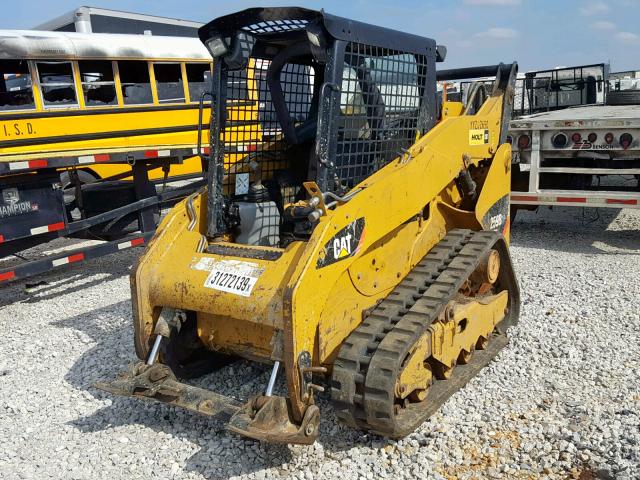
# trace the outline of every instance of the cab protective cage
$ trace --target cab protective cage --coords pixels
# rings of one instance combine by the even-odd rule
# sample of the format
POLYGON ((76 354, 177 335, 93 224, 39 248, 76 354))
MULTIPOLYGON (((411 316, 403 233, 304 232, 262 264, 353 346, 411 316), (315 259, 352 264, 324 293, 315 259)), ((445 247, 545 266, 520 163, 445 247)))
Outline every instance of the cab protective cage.
POLYGON ((225 233, 229 226, 228 201, 248 193, 247 185, 262 182, 281 210, 285 203, 304 199, 303 181, 315 181, 322 192, 340 196, 394 159, 435 124, 437 118, 435 62, 443 60, 445 49, 436 45, 434 40, 342 18, 318 11, 301 8, 253 8, 217 19, 199 29, 199 36, 215 58, 212 89, 211 154, 209 173, 208 235, 215 238, 225 233), (247 145, 247 138, 259 130, 262 140, 261 145, 247 145), (234 162, 233 153, 252 151, 242 162, 234 162), (247 92, 258 99, 257 105, 247 100, 247 92), (248 69, 254 69, 254 85, 247 74, 248 69))

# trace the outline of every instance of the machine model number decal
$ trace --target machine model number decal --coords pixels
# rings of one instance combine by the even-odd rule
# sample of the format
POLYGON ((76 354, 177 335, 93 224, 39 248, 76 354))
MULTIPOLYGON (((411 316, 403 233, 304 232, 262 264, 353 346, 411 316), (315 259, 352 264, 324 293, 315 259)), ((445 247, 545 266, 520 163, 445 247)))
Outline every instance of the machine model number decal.
POLYGON ((500 213, 500 214, 490 217, 489 222, 489 230, 499 230, 502 225, 504 225, 505 218, 504 214, 500 213))
POLYGON ((357 253, 364 239, 364 232, 365 222, 364 218, 359 218, 343 228, 327 242, 321 252, 317 262, 317 268, 322 268, 354 255, 357 253))
POLYGON ((205 288, 210 288, 242 296, 249 297, 259 277, 264 270, 258 264, 234 260, 221 260, 212 265, 210 272, 204 284, 205 288))
POLYGON ((489 129, 470 129, 469 132, 469 145, 484 145, 489 143, 489 129))
POLYGON ((500 232, 504 234, 507 227, 509 216, 509 195, 506 195, 501 198, 493 205, 489 209, 485 214, 482 222, 483 228, 500 232))

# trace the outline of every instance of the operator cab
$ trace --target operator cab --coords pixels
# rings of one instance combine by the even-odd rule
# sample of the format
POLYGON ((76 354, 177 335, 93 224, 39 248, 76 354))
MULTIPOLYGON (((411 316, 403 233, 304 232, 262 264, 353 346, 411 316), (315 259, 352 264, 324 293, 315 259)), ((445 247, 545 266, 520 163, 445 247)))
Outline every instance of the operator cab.
POLYGON ((308 239, 318 218, 312 214, 318 206, 313 203, 304 182, 314 182, 328 203, 347 193, 380 168, 403 155, 404 151, 435 124, 437 112, 435 65, 444 50, 432 40, 301 8, 253 8, 217 19, 201 28, 198 35, 215 58, 212 93, 211 156, 209 161, 208 238, 212 241, 231 238, 234 243, 284 248, 291 241, 308 239))

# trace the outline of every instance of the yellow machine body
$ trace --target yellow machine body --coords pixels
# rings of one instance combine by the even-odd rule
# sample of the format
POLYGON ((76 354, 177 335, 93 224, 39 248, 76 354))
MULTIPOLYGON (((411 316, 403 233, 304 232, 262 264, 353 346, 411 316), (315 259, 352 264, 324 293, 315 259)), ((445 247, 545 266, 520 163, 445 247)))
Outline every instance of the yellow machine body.
MULTIPOLYGON (((242 51, 224 43, 230 25, 237 25, 241 41, 255 27, 257 52, 274 52, 263 84, 269 85, 279 120, 278 134, 265 142, 245 161, 223 166, 229 122, 212 123, 212 151, 218 151, 209 164, 209 186, 176 205, 162 221, 131 276, 136 352, 142 362, 114 383, 101 386, 111 392, 161 400, 205 414, 233 411, 229 429, 255 439, 310 444, 318 435, 319 410, 314 401, 315 393, 323 390, 316 377, 329 379, 338 417, 353 426, 394 437, 409 434, 453 392, 446 380, 459 369, 458 378, 471 378, 507 343, 503 332, 517 321, 520 297, 508 254, 511 147, 505 140, 517 65, 439 72, 445 81, 460 73, 472 79, 498 72, 492 90, 475 83, 467 105, 450 102, 434 106, 436 77, 419 77, 444 56, 432 41, 391 31, 381 39, 380 30, 360 23, 353 27, 362 43, 368 37, 373 46, 396 35, 395 51, 346 43, 351 31, 331 28, 346 20, 303 9, 251 9, 210 22, 199 33, 214 54, 226 55, 219 79, 241 64, 242 51), (178 382, 175 377, 191 373, 177 359, 176 338, 192 333, 189 345, 196 343, 214 355, 235 356, 273 365, 273 380, 282 364, 286 374, 287 396, 274 396, 272 386, 240 408, 218 395, 178 382), (309 157, 308 145, 313 145, 320 164, 310 164, 296 197, 280 205, 281 239, 277 245, 239 242, 233 209, 253 194, 258 210, 269 210, 260 189, 287 168, 293 171, 309 157), (386 158, 347 188, 335 191, 318 171, 362 152, 383 156, 380 149, 394 141, 405 142, 406 148, 393 145, 386 158), (326 83, 335 73, 328 63, 322 79, 304 80, 314 66, 315 76, 326 58, 316 49, 325 46, 354 64, 353 74, 338 65, 342 88, 326 83), (256 26, 261 19, 289 21, 289 15, 309 23, 305 37, 294 30, 273 38, 256 26), (302 58, 296 97, 284 95, 277 82, 289 85, 285 62, 302 58), (402 62, 421 59, 426 50, 432 65, 411 77, 402 62), (343 143, 335 157, 322 160, 323 139, 339 138, 343 143), (377 127, 388 132, 374 142, 377 113, 392 111, 377 127), (282 242, 282 227, 289 217, 299 228, 282 242), (402 122, 419 116, 426 121, 403 131, 402 122), (309 117, 294 101, 298 98, 310 98, 309 117), (297 116, 293 122, 284 109, 287 98, 297 116), (333 122, 341 129, 338 136, 325 135, 333 122), (400 84, 424 80, 425 90, 400 84), (254 190, 242 190, 242 179, 251 180, 254 190), (412 55, 396 53, 403 41, 412 55), (421 109, 416 99, 423 91, 426 107, 421 109), (279 145, 289 142, 289 150, 278 152, 279 145), (369 74, 377 68, 396 71, 369 74), (357 55, 372 55, 358 64, 357 55)), ((268 114, 257 118, 268 123, 268 114)))
MULTIPOLYGON (((447 118, 418 140, 406 156, 390 163, 355 188, 362 191, 345 204, 323 216, 309 241, 291 243, 275 261, 224 256, 197 251, 206 230, 206 193, 202 192, 176 206, 163 221, 132 276, 137 351, 140 358, 148 356, 154 324, 163 306, 196 311, 198 318, 198 334, 205 345, 212 349, 266 362, 283 361, 288 371, 296 371, 299 351, 313 352, 313 364, 330 367, 337 350, 348 335, 362 321, 362 313, 384 298, 451 228, 483 229, 483 219, 492 206, 510 194, 511 146, 498 143, 503 97, 490 98, 477 114, 447 118), (206 266, 226 258, 253 263, 263 270, 249 299, 204 287, 209 271, 206 266), (365 218, 365 233, 356 253, 346 260, 322 269, 315 268, 323 247, 337 232, 358 218, 365 218), (472 213, 458 209, 461 199, 455 181, 466 155, 473 166, 490 161, 476 209, 472 213), (488 125, 490 143, 475 146, 468 141, 476 124, 488 125), (196 225, 189 230, 190 216, 187 202, 192 202, 196 225)), ((295 375, 289 375, 289 390, 300 396, 300 386, 295 375)), ((508 238, 508 224, 501 232, 508 238)), ((267 250, 277 250, 272 247, 252 247, 267 250)))

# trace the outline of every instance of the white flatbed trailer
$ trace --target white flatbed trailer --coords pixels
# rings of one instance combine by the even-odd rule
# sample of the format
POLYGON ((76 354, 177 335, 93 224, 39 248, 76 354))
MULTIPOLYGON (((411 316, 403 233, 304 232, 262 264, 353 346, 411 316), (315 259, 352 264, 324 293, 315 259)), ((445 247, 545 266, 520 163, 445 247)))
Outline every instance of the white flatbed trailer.
POLYGON ((518 208, 545 205, 580 206, 622 208, 640 208, 640 105, 593 105, 576 107, 524 116, 510 122, 510 133, 513 149, 513 169, 511 203, 518 208))

